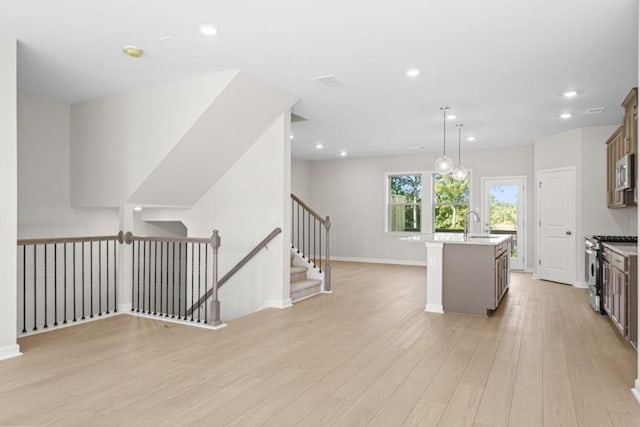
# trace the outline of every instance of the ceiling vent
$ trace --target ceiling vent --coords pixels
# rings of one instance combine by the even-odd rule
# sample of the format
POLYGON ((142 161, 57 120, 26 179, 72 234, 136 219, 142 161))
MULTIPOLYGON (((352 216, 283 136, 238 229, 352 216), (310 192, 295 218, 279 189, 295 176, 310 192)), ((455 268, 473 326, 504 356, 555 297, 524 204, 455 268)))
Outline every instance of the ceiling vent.
POLYGON ((605 107, 592 107, 585 110, 585 115, 588 115, 599 114, 605 111, 605 107))
POLYGON ((345 84, 341 81, 337 79, 334 75, 327 75, 323 76, 318 76, 311 79, 315 81, 326 87, 330 87, 329 88, 345 86, 345 84))

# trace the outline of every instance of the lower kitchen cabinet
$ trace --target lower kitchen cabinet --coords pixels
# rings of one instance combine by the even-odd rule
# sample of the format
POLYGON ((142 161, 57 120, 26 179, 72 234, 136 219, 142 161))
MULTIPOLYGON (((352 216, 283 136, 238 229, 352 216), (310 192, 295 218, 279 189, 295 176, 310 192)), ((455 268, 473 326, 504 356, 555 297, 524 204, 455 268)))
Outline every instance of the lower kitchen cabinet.
POLYGON ((602 293, 604 309, 620 333, 630 341, 637 349, 637 285, 636 272, 637 256, 616 252, 614 244, 611 248, 605 245, 603 252, 602 275, 603 292, 602 293))

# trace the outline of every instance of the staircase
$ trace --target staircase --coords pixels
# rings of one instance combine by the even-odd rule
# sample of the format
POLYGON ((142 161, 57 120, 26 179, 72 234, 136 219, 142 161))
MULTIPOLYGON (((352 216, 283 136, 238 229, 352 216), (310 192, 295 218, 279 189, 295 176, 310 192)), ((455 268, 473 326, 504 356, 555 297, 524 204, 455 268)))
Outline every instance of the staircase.
POLYGON ((308 267, 300 266, 294 264, 295 255, 291 255, 290 282, 290 297, 293 303, 321 293, 322 291, 322 280, 316 279, 311 279, 307 277, 308 267))

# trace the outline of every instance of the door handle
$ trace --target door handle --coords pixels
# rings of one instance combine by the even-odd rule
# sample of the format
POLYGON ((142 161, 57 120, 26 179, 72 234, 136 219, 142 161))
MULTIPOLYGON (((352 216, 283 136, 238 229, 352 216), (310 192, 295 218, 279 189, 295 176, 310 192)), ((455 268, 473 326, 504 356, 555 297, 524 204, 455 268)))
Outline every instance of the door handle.
POLYGON ((566 231, 565 233, 566 235, 570 235, 573 233, 570 231, 566 231))

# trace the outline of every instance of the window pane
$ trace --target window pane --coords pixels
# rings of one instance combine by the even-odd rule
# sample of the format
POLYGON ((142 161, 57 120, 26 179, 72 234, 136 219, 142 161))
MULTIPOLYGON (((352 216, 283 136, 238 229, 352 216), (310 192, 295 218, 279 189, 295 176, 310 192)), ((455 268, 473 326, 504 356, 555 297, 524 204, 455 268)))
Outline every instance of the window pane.
POLYGON ((418 174, 414 175, 401 175, 389 177, 389 231, 396 232, 419 232, 421 221, 421 200, 422 190, 421 175, 418 174))
POLYGON ((512 257, 517 257, 517 216, 518 188, 516 185, 497 185, 490 187, 490 232, 493 234, 512 234, 512 257))
POLYGON ((465 215, 468 213, 468 206, 459 206, 447 205, 445 206, 436 206, 434 218, 435 224, 435 232, 463 232, 464 228, 465 215))
POLYGON ((462 232, 464 229, 465 217, 469 209, 469 177, 462 182, 455 180, 451 175, 442 175, 434 174, 434 230, 437 232, 462 232))

